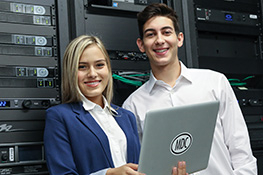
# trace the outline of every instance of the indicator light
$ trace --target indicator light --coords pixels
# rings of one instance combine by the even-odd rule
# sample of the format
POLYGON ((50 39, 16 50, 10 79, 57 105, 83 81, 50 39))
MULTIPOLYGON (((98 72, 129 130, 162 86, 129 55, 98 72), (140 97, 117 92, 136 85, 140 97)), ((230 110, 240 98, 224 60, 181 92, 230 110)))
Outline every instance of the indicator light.
POLYGON ((228 13, 226 13, 225 16, 225 20, 228 21, 233 21, 233 15, 228 13))

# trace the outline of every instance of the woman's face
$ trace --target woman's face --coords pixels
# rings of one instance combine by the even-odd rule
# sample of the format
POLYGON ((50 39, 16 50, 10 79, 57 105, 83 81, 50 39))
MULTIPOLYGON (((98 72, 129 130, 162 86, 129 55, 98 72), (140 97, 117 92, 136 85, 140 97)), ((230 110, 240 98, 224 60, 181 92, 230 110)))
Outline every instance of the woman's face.
POLYGON ((85 97, 91 101, 100 105, 104 105, 102 103, 102 94, 108 84, 109 78, 109 72, 105 56, 99 48, 99 47, 94 44, 92 44, 85 49, 81 56, 79 61, 78 74, 78 85, 80 89, 80 90, 85 97))

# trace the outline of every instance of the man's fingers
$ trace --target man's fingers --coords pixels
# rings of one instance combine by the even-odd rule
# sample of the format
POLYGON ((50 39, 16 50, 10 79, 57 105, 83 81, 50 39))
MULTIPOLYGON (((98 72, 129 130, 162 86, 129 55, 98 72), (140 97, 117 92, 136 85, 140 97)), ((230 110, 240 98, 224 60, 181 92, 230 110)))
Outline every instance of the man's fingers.
POLYGON ((188 173, 186 173, 186 165, 185 161, 180 161, 179 163, 178 161, 177 167, 173 167, 173 170, 172 175, 188 175, 188 173))
POLYGON ((185 161, 181 161, 179 162, 178 163, 178 175, 185 175, 186 173, 186 165, 185 161))

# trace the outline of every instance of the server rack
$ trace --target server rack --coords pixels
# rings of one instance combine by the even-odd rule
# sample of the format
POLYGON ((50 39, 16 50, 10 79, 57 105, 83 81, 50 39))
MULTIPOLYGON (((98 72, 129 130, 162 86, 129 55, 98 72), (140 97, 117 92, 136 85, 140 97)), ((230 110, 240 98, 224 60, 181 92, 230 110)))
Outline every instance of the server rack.
POLYGON ((263 168, 263 120, 262 111, 263 107, 262 98, 263 86, 262 81, 263 77, 262 40, 262 1, 257 0, 247 1, 242 0, 230 1, 216 0, 212 2, 207 0, 195 0, 185 1, 173 1, 174 8, 180 12, 183 30, 186 38, 184 52, 186 56, 187 67, 206 68, 215 70, 225 74, 233 88, 238 100, 249 130, 250 137, 253 154, 258 160, 258 169, 259 175, 263 173, 262 166, 263 168))
POLYGON ((67 18, 67 5, 61 1, 51 0, 42 1, 26 0, 4 0, 0 2, 0 139, 0 174, 49 174, 45 162, 43 140, 43 134, 45 123, 45 110, 49 107, 60 103, 61 99, 60 88, 60 57, 66 46, 62 44, 69 41, 69 34, 65 18, 67 18), (59 26, 63 24, 64 28, 61 34, 59 26), (63 33, 63 37, 59 36, 63 33))

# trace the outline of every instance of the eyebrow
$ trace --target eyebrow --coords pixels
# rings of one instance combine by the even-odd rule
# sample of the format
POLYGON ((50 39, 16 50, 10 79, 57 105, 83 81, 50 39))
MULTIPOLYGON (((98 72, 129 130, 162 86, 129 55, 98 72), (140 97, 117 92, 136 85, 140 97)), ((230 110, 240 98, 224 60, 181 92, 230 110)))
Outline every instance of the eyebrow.
POLYGON ((94 62, 102 62, 100 61, 105 62, 106 62, 106 59, 102 58, 104 59, 97 60, 94 62))
MULTIPOLYGON (((100 62, 107 62, 106 59, 98 59, 100 60, 96 60, 95 63, 100 62)), ((79 64, 89 64, 86 62, 79 62, 79 64)))
MULTIPOLYGON (((161 30, 170 29, 174 30, 173 29, 171 26, 165 26, 161 28, 161 30)), ((144 32, 144 34, 150 31, 155 31, 155 29, 149 28, 150 29, 146 29, 144 32)))

